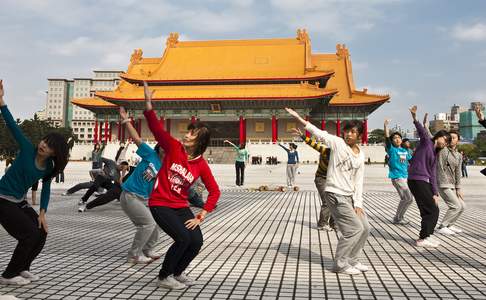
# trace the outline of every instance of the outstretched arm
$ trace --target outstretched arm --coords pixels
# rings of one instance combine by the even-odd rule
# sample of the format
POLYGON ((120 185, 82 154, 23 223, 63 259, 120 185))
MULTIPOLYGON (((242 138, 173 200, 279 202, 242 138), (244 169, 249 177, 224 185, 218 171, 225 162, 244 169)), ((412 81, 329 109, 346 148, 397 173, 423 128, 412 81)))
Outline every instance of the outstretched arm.
POLYGON ((292 134, 299 137, 308 145, 321 154, 325 154, 327 148, 326 147, 326 146, 319 142, 315 139, 310 137, 308 137, 298 128, 292 128, 291 130, 292 134))
POLYGON ((144 115, 147 121, 149 128, 157 141, 165 152, 168 153, 171 147, 170 146, 171 142, 176 141, 168 132, 164 130, 152 108, 152 97, 155 92, 150 90, 146 82, 144 82, 144 94, 145 98, 146 110, 144 111, 144 115))
POLYGON ((234 148, 236 149, 234 150, 240 150, 238 146, 235 145, 235 144, 228 140, 224 140, 224 143, 228 143, 230 145, 234 148))
POLYGON ((3 80, 0 80, 0 110, 3 117, 5 121, 7 127, 21 148, 27 147, 32 145, 23 134, 19 126, 11 114, 4 100, 4 95, 3 80))
POLYGON ((124 124, 127 129, 130 136, 138 147, 143 141, 142 140, 133 126, 129 118, 128 114, 124 108, 125 107, 120 107, 119 111, 121 119, 121 124, 124 124))
POLYGON ((291 151, 290 150, 280 143, 278 143, 278 147, 279 146, 285 150, 287 152, 291 151))

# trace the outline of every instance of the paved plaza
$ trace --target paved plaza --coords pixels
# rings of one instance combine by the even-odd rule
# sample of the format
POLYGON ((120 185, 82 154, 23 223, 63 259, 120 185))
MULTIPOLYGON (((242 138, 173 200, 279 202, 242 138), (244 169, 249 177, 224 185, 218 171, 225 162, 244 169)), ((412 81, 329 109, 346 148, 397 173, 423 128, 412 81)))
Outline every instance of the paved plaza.
MULTIPOLYGON (((274 299, 390 299, 424 298, 433 299, 486 299, 486 200, 484 189, 486 178, 479 174, 480 167, 470 167, 470 177, 463 182, 468 209, 457 225, 466 231, 454 237, 435 235, 443 243, 438 249, 430 250, 412 246, 419 232, 419 211, 414 204, 407 214, 412 223, 408 226, 397 226, 390 223, 399 199, 387 177, 383 165, 367 166, 364 201, 372 229, 361 260, 372 269, 363 275, 351 277, 330 272, 337 239, 335 232, 317 231, 316 222, 320 207, 320 201, 313 185, 314 165, 301 166, 297 182, 302 190, 298 192, 260 192, 234 187, 233 165, 212 165, 213 170, 223 192, 217 208, 204 222, 202 228, 205 239, 201 252, 188 269, 189 275, 197 279, 200 284, 181 291, 169 291, 156 287, 156 280, 161 260, 145 265, 131 265, 126 262, 126 254, 133 237, 134 228, 116 201, 84 213, 77 213, 77 203, 82 193, 64 197, 60 193, 73 184, 87 179, 88 163, 69 163, 64 184, 54 184, 48 218, 50 230, 46 246, 33 265, 33 271, 42 277, 41 281, 22 287, 0 286, 0 295, 13 295, 22 299, 274 299)), ((246 187, 257 187, 262 184, 281 185, 285 182, 284 165, 272 166, 250 166, 247 170, 246 187)), ((4 270, 15 245, 14 240, 0 228, 0 269, 4 270)), ((157 250, 164 252, 172 241, 163 233, 157 250)), ((445 209, 441 202, 441 219, 445 209)))

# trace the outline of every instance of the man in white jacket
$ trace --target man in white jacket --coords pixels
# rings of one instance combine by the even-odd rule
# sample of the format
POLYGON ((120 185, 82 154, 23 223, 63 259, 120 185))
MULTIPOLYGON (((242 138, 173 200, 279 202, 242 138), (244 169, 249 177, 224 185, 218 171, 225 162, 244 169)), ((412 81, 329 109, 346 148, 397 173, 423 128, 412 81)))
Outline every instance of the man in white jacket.
POLYGON ((359 262, 358 258, 365 244, 369 234, 369 225, 366 214, 363 208, 363 197, 362 199, 365 156, 358 144, 361 139, 363 128, 360 122, 353 121, 346 123, 343 129, 344 133, 344 139, 321 130, 302 118, 299 114, 290 108, 286 108, 287 112, 301 122, 307 130, 331 149, 331 154, 328 167, 326 189, 326 200, 339 230, 342 234, 339 239, 335 255, 334 269, 333 271, 350 275, 355 275, 368 271, 368 267, 359 262))

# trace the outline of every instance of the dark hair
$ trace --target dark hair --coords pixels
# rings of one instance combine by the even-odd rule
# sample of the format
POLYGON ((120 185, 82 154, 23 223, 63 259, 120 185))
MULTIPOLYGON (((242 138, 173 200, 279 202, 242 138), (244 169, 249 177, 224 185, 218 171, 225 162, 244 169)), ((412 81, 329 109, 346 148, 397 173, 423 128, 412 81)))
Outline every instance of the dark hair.
POLYGON ((119 163, 121 164, 119 165, 124 165, 129 166, 128 162, 127 161, 123 161, 119 163))
POLYGON ((290 143, 289 146, 295 150, 297 149, 297 145, 294 143, 290 143))
POLYGON ((402 144, 410 141, 411 140, 407 138, 403 138, 402 140, 402 144))
POLYGON ((352 120, 350 121, 345 123, 344 128, 343 126, 343 131, 348 131, 354 128, 356 128, 358 132, 359 135, 362 135, 363 133, 363 127, 362 122, 354 120, 352 120))
POLYGON ((54 156, 51 158, 54 164, 53 169, 50 175, 48 175, 43 179, 49 180, 55 177, 62 172, 65 168, 68 162, 69 154, 69 150, 67 142, 64 136, 58 133, 52 132, 43 137, 42 139, 48 146, 48 147, 54 151, 54 156))
POLYGON ((395 135, 398 135, 401 139, 402 137, 402 136, 400 132, 395 132, 390 135, 390 139, 393 139, 395 135))
POLYGON ((451 139, 450 133, 445 130, 440 130, 433 136, 432 140, 435 142, 438 138, 443 137, 445 138, 447 143, 450 143, 451 139))
POLYGON ((241 143, 239 146, 239 149, 245 149, 246 145, 245 143, 241 143))
POLYGON ((461 137, 460 133, 456 130, 450 130, 449 133, 450 135, 454 134, 457 135, 459 140, 461 139, 461 137))
POLYGON ((161 148, 161 147, 159 143, 157 143, 154 148, 154 150, 158 155, 162 154, 160 153, 165 151, 161 148))
POLYGON ((101 145, 99 143, 95 143, 94 146, 93 150, 96 150, 97 148, 98 145, 101 149, 101 145))
POLYGON ((210 130, 208 126, 204 123, 199 121, 196 121, 196 122, 189 124, 187 128, 188 130, 192 130, 197 132, 197 134, 196 143, 197 143, 195 151, 193 154, 194 158, 196 156, 202 155, 206 150, 210 142, 210 130))

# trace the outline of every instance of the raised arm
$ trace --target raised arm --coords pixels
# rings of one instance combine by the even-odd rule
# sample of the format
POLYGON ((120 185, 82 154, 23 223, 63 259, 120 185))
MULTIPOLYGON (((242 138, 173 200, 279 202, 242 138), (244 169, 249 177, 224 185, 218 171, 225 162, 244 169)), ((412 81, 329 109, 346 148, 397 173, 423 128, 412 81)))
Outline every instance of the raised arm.
POLYGON ((19 126, 11 114, 4 100, 4 95, 3 80, 0 80, 0 110, 3 117, 5 121, 7 127, 21 148, 27 147, 32 145, 23 134, 19 126))
POLYGON ((142 142, 142 140, 138 134, 138 133, 131 123, 131 121, 124 107, 120 107, 119 111, 121 119, 121 124, 125 125, 129 135, 138 147, 142 142))
POLYGON ((291 151, 290 150, 280 143, 278 143, 278 147, 279 146, 285 150, 287 152, 291 151))
POLYGON ((385 119, 384 123, 384 127, 385 143, 385 147, 386 149, 390 149, 391 145, 390 135, 389 131, 389 127, 390 119, 385 119))
POLYGON ((224 140, 224 143, 227 143, 233 147, 236 151, 240 150, 238 146, 235 145, 235 144, 228 140, 224 140))
POLYGON ((409 109, 411 113, 415 127, 416 127, 418 135, 419 135, 421 142, 426 140, 430 140, 429 135, 427 132, 427 131, 423 126, 417 119, 416 112, 417 114, 417 106, 415 105, 409 109))
POLYGON ((171 143, 175 141, 175 140, 168 132, 164 130, 152 108, 152 97, 155 91, 150 91, 146 82, 144 82, 144 90, 145 102, 146 110, 144 111, 144 115, 147 121, 149 128, 157 141, 162 148, 166 153, 169 153, 171 147, 171 143))
POLYGON ((475 106, 475 110, 478 120, 478 121, 482 126, 486 128, 486 120, 484 116, 484 114, 480 108, 480 106, 478 105, 475 106))
POLYGON ((304 125, 306 130, 316 137, 324 142, 324 144, 334 150, 338 147, 346 146, 344 140, 339 137, 332 135, 325 131, 319 129, 309 122, 305 120, 296 112, 292 109, 288 108, 285 108, 286 111, 295 118, 302 124, 304 125))
POLYGON ((430 126, 428 120, 428 113, 426 113, 424 114, 423 125, 430 138, 433 138, 433 135, 430 130, 430 126))

